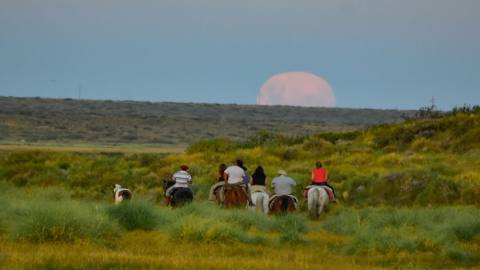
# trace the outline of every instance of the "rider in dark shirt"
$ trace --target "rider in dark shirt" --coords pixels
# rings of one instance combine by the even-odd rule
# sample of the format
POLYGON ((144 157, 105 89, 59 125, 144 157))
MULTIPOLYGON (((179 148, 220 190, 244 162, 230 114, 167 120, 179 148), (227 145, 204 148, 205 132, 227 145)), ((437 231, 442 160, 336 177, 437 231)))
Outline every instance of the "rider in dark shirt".
POLYGON ((262 166, 258 166, 255 170, 256 171, 252 174, 251 181, 251 188, 252 192, 263 191, 261 192, 266 192, 266 178, 267 178, 265 174, 262 166))

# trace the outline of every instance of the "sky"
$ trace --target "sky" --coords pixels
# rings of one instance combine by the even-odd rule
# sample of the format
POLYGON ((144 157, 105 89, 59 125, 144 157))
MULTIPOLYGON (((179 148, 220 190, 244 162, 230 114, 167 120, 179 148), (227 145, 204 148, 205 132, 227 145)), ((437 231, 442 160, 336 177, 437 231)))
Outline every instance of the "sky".
POLYGON ((437 106, 445 110, 463 104, 480 104, 480 1, 476 0, 270 0, 57 0, 0 0, 0 96, 32 96, 64 98, 222 103, 255 104, 259 89, 272 75, 292 71, 305 71, 324 78, 334 90, 338 107, 366 108, 412 109, 430 105, 433 96, 437 106))

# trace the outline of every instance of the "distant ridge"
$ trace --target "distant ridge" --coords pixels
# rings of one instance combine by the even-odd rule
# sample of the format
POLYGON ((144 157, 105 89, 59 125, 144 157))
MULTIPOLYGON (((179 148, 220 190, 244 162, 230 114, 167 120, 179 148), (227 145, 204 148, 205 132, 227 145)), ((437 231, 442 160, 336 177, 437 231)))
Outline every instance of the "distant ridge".
POLYGON ((336 108, 309 108, 285 106, 270 106, 219 104, 159 102, 60 99, 36 98, 0 97, 0 140, 10 142, 115 143, 164 144, 187 144, 203 138, 228 137, 235 139, 245 138, 263 130, 290 135, 305 135, 329 131, 353 130, 379 124, 401 122, 407 117, 413 116, 416 111, 336 108))

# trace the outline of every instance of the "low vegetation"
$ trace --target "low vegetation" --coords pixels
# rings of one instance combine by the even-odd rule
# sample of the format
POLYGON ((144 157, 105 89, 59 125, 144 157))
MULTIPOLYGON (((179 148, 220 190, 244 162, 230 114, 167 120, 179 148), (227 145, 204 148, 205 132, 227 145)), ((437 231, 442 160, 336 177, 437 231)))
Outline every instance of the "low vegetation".
POLYGON ((405 118, 414 115, 413 111, 332 108, 306 108, 283 106, 264 106, 221 104, 207 104, 160 102, 106 101, 61 99, 0 97, 0 142, 27 144, 38 142, 54 144, 59 143, 91 144, 92 141, 98 144, 151 144, 157 146, 186 145, 202 138, 223 137, 242 139, 249 137, 262 130, 290 135, 309 135, 324 131, 337 131, 358 129, 377 124, 400 122, 405 118), (221 128, 228 124, 229 128, 221 128))
MULTIPOLYGON (((360 131, 337 133, 322 133, 311 136, 290 136, 265 132, 240 140, 225 138, 198 141, 190 146, 184 154, 92 153, 33 151, 0 151, 0 195, 0 242, 8 269, 72 269, 151 268, 189 269, 193 268, 230 269, 237 267, 253 269, 315 269, 325 264, 320 258, 329 258, 340 269, 384 268, 439 268, 474 267, 480 263, 480 203, 480 113, 474 108, 458 109, 451 113, 420 118, 400 124, 376 126, 360 131), (242 158, 251 173, 258 164, 264 166, 270 182, 278 169, 285 169, 299 184, 295 192, 301 198, 303 187, 308 182, 312 166, 319 159, 329 169, 331 182, 336 188, 339 200, 318 222, 307 221, 305 212, 279 217, 268 216, 245 210, 225 210, 206 200, 209 187, 214 183, 219 163, 231 163, 238 158, 242 158), (184 163, 189 165, 194 181, 195 203, 177 209, 159 207, 162 197, 161 182, 184 163), (111 205, 111 188, 115 182, 134 190, 133 201, 116 206, 111 205), (38 250, 35 254, 21 255, 30 249, 38 250), (182 260, 186 252, 192 260, 182 260)), ((301 199, 300 207, 306 207, 301 199)))

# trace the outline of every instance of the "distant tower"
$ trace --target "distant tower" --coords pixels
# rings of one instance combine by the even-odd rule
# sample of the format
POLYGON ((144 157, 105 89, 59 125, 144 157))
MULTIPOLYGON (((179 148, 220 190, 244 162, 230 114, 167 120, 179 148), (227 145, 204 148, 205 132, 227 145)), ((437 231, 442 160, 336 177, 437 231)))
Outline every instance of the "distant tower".
POLYGON ((78 99, 81 99, 82 97, 82 92, 83 86, 81 82, 78 86, 78 99))
POLYGON ((432 110, 436 110, 435 98, 436 97, 432 96, 431 101, 431 108, 432 110))

